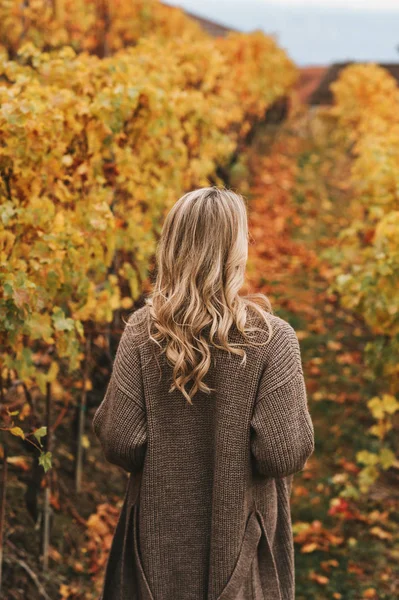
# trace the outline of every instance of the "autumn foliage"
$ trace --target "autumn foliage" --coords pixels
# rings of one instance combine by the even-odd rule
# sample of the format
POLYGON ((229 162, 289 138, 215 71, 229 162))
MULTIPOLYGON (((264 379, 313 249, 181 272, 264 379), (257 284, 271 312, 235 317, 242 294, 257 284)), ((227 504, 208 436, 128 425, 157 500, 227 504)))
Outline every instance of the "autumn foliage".
MULTIPOLYGON (((365 65, 354 65, 345 69, 339 80, 332 85, 335 101, 333 112, 349 143, 354 157, 351 173, 351 182, 354 192, 352 204, 357 209, 357 217, 342 235, 351 251, 348 262, 352 263, 352 268, 338 280, 345 305, 358 311, 376 334, 386 335, 393 339, 399 337, 399 200, 398 195, 399 175, 399 88, 394 78, 384 69, 376 64, 365 65)), ((396 356, 399 348, 396 344, 396 356)))
POLYGON ((337 120, 338 130, 351 157, 351 168, 349 178, 351 200, 348 207, 349 225, 340 232, 340 270, 333 287, 339 292, 341 305, 358 313, 368 326, 374 337, 365 348, 368 362, 378 379, 384 382, 385 392, 368 400, 367 405, 376 422, 368 431, 381 442, 380 452, 359 451, 357 459, 364 465, 360 478, 366 487, 377 479, 380 469, 387 469, 398 463, 395 454, 399 448, 392 445, 395 415, 399 410, 399 370, 397 357, 399 352, 399 183, 399 88, 395 79, 383 68, 375 64, 362 64, 348 66, 332 86, 335 101, 330 113, 337 120))

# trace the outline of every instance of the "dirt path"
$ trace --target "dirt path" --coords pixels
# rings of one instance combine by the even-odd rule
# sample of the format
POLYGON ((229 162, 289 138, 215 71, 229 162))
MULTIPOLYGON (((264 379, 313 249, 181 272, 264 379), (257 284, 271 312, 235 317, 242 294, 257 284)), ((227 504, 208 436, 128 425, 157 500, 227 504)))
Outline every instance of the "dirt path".
POLYGON ((367 400, 382 391, 364 362, 363 351, 370 334, 357 316, 340 308, 338 296, 328 292, 329 284, 334 278, 334 271, 327 257, 337 244, 337 234, 346 224, 345 210, 348 200, 348 190, 338 175, 345 167, 345 157, 333 157, 330 150, 315 143, 305 112, 295 117, 276 133, 266 129, 259 132, 249 156, 249 163, 252 180, 250 199, 250 225, 254 243, 250 246, 249 275, 251 291, 263 291, 271 298, 276 314, 288 320, 295 328, 300 339, 310 407, 315 427, 316 449, 305 470, 295 476, 292 506, 296 552, 297 600, 324 600, 397 599, 399 595, 398 551, 399 489, 397 479, 385 472, 367 494, 358 494, 357 475, 360 467, 356 462, 356 451, 377 448, 377 442, 366 430, 374 423, 366 404, 367 400))

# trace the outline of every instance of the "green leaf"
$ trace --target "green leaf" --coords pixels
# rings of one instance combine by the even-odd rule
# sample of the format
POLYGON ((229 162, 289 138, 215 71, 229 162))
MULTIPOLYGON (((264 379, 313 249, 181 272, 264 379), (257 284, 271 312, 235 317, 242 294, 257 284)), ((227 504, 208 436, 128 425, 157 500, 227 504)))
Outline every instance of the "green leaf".
POLYGON ((38 440, 39 444, 42 446, 41 438, 46 436, 47 434, 47 428, 46 426, 42 426, 33 432, 34 437, 38 440))
POLYGON ((37 312, 34 312, 29 320, 26 321, 30 329, 30 334, 33 340, 42 339, 46 343, 51 343, 55 340, 52 339, 53 330, 51 322, 51 317, 47 314, 41 314, 37 312))
POLYGON ((59 331, 72 331, 74 328, 74 321, 70 318, 66 318, 63 310, 59 308, 53 308, 53 320, 55 329, 59 331))
POLYGON ((43 467, 45 472, 47 473, 47 472, 51 467, 52 469, 52 453, 50 452, 41 452, 40 456, 39 457, 39 464, 43 467))
POLYGON ((3 286, 4 293, 6 297, 12 297, 13 295, 13 289, 11 284, 9 283, 5 283, 3 286))

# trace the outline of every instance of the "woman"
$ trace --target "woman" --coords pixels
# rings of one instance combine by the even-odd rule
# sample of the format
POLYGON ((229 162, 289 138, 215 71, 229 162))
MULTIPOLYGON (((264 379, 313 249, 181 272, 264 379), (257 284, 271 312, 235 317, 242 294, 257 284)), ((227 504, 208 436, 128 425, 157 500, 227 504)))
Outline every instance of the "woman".
POLYGON ((248 222, 245 202, 240 195, 224 188, 208 187, 189 192, 179 199, 166 217, 157 251, 157 279, 144 305, 131 315, 121 337, 105 397, 94 415, 93 426, 107 459, 131 474, 108 560, 101 599, 106 600, 294 600, 294 554, 290 510, 291 476, 303 469, 314 448, 314 430, 308 407, 298 339, 290 323, 273 314, 268 298, 262 294, 240 297, 248 254, 248 222))

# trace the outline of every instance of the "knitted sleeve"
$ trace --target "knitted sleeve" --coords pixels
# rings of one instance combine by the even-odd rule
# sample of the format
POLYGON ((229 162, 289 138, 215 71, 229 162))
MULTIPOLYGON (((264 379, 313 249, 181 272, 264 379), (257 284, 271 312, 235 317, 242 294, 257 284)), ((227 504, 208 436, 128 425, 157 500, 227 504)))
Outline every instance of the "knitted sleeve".
POLYGON ((110 380, 104 398, 94 414, 92 425, 94 433, 99 440, 106 458, 108 462, 118 465, 128 472, 138 471, 142 468, 146 451, 147 439, 147 426, 140 358, 138 350, 131 327, 126 326, 119 343, 110 380))
POLYGON ((307 460, 314 450, 314 429, 307 403, 307 396, 302 366, 299 342, 294 329, 286 322, 285 326, 277 331, 275 341, 271 344, 270 355, 261 378, 251 420, 251 451, 255 461, 255 468, 259 473, 269 477, 284 477, 295 474, 303 469, 307 460))

